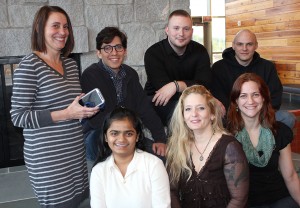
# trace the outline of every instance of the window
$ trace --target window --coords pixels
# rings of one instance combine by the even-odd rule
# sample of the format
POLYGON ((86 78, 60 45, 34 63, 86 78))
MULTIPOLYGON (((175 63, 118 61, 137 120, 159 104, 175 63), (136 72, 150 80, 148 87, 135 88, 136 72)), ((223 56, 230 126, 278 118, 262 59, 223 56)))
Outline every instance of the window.
POLYGON ((213 17, 212 20, 212 61, 213 63, 221 59, 222 59, 222 53, 225 48, 225 18, 221 17, 213 17))
POLYGON ((190 4, 191 14, 194 20, 200 17, 207 16, 211 16, 211 22, 202 25, 194 22, 194 29, 193 40, 199 42, 204 45, 207 49, 211 57, 212 63, 216 62, 222 58, 222 53, 225 48, 225 38, 226 34, 225 31, 226 27, 225 22, 225 0, 190 0, 190 4), (209 36, 211 37, 204 37, 209 36))

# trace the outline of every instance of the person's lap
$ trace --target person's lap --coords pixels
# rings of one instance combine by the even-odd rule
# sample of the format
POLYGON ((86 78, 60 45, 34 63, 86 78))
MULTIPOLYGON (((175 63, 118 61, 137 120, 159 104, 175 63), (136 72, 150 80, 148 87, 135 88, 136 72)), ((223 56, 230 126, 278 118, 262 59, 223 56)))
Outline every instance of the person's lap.
POLYGON ((249 208, 299 208, 299 207, 295 201, 294 201, 292 197, 288 196, 290 197, 286 197, 279 200, 274 203, 266 205, 258 206, 252 206, 249 208))
POLYGON ((155 106, 153 102, 152 101, 153 96, 148 96, 148 98, 157 114, 160 118, 164 126, 168 126, 170 120, 172 116, 174 110, 178 101, 174 100, 170 100, 165 106, 155 106))
POLYGON ((285 110, 278 110, 277 112, 276 110, 275 117, 276 115, 276 120, 281 122, 285 124, 292 129, 293 128, 295 124, 296 118, 294 114, 289 112, 285 110))

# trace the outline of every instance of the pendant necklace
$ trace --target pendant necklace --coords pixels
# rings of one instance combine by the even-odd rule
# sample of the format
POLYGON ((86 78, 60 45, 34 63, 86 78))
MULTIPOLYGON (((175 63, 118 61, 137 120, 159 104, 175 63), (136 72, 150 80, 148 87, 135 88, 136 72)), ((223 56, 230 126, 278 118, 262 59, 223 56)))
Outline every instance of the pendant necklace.
POLYGON ((214 130, 209 140, 202 153, 200 152, 196 145, 195 141, 194 139, 194 144, 196 148, 196 149, 200 155, 199 160, 202 161, 203 161, 204 158, 203 155, 207 148, 215 132, 214 130))

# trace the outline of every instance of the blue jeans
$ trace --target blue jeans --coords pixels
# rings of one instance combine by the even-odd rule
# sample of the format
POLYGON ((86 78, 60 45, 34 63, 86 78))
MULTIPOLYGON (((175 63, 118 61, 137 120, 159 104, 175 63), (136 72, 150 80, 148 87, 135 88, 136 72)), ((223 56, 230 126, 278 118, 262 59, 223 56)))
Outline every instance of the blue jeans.
POLYGON ((100 137, 102 134, 102 130, 100 129, 96 130, 91 130, 85 133, 84 136, 84 141, 86 149, 86 159, 90 161, 95 162, 96 159, 98 155, 100 144, 100 137))
POLYGON ((289 112, 285 110, 277 110, 275 116, 276 116, 276 120, 279 121, 280 121, 285 124, 292 129, 294 127, 296 118, 294 114, 289 112))
POLYGON ((290 197, 286 197, 279 200, 274 203, 268 205, 258 206, 252 206, 249 208, 299 208, 299 207, 295 201, 294 201, 292 197, 288 196, 290 197))

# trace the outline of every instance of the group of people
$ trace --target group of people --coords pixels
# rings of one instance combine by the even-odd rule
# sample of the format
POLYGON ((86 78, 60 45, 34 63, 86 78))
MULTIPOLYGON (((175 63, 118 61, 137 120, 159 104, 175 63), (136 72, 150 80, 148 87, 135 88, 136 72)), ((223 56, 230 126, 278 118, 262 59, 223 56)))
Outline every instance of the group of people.
POLYGON ((186 207, 190 208, 209 207, 300 207, 300 181, 292 163, 290 143, 293 137, 292 130, 294 119, 291 114, 279 110, 281 102, 282 86, 273 64, 259 56, 256 50, 258 45, 255 34, 248 30, 242 30, 236 36, 231 47, 223 52, 223 59, 210 66, 209 56, 204 46, 192 40, 193 29, 191 16, 185 10, 175 10, 169 16, 166 30, 167 38, 151 46, 145 53, 145 67, 147 75, 147 81, 144 90, 140 83, 137 72, 123 62, 127 54, 127 36, 116 27, 106 27, 99 32, 96 39, 96 53, 100 61, 91 65, 83 72, 79 81, 78 68, 75 61, 68 57, 74 46, 72 26, 68 14, 58 6, 42 6, 35 16, 32 30, 31 43, 33 52, 23 58, 14 74, 11 116, 14 125, 24 129, 24 159, 32 185, 41 207, 66 208, 78 207, 89 195, 91 207, 186 207), (94 88, 99 88, 105 100, 104 108, 80 106, 79 99, 94 88), (86 160, 94 162, 89 182, 86 160), (152 138, 144 137, 144 127, 150 131, 152 138))

